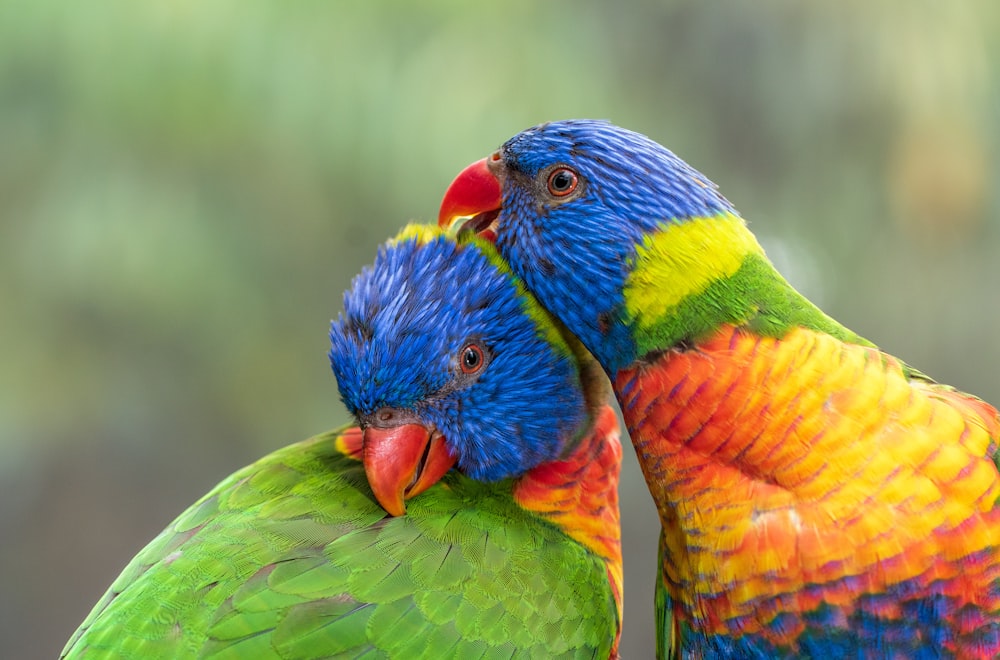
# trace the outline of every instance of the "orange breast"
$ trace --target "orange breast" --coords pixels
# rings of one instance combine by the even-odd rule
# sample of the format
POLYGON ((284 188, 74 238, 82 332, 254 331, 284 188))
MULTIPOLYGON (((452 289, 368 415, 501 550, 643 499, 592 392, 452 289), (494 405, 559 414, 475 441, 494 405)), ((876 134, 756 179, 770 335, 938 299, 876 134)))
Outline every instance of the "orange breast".
MULTIPOLYGON (((849 344, 806 329, 795 329, 781 339, 763 338, 729 327, 691 350, 663 352, 655 361, 620 371, 614 385, 665 531, 664 580, 682 618, 709 634, 727 634, 735 626, 746 632, 768 635, 777 614, 815 610, 821 603, 837 606, 849 618, 861 594, 883 594, 916 580, 939 585, 941 593, 988 612, 1000 611, 1000 597, 991 586, 1000 576, 993 554, 1000 542, 1000 478, 992 458, 1000 432, 997 410, 979 400, 945 387, 907 378, 900 361, 875 349, 849 344)), ((785 617, 785 629, 772 634, 787 638, 804 624, 785 617)), ((892 598, 878 604, 891 618, 892 598)))

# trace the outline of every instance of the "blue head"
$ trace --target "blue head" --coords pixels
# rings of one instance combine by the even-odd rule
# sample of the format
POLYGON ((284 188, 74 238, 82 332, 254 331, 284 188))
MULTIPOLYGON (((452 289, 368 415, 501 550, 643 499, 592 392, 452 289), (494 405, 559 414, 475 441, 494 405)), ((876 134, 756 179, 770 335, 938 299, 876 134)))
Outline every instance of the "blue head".
POLYGON ((494 237, 501 254, 543 304, 568 326, 612 373, 637 357, 629 329, 620 321, 623 313, 623 289, 638 245, 646 234, 654 232, 665 223, 735 211, 729 202, 718 193, 713 183, 665 148, 642 135, 600 120, 568 120, 539 125, 515 135, 490 157, 470 167, 455 180, 442 202, 441 224, 450 224, 456 217, 481 213, 472 226, 494 237), (502 201, 492 198, 498 185, 502 201), (487 168, 495 183, 482 175, 487 168))
POLYGON ((455 242, 436 229, 413 226, 378 251, 375 263, 357 276, 344 298, 344 311, 332 325, 330 359, 344 403, 364 428, 403 423, 417 424, 440 436, 462 471, 473 478, 488 481, 519 475, 545 461, 553 460, 567 450, 588 421, 588 410, 575 350, 556 330, 553 322, 508 271, 490 244, 475 238, 455 242))

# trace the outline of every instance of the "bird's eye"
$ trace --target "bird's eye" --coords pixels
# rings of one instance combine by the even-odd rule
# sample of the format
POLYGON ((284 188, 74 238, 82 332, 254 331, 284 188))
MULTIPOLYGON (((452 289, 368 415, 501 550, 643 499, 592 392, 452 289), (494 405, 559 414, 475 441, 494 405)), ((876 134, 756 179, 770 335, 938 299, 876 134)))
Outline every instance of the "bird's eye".
POLYGON ((473 374, 479 371, 483 366, 485 362, 483 351, 477 344, 468 344, 462 351, 460 362, 460 366, 463 373, 468 374, 473 374))
POLYGON ((577 188, 578 182, 578 175, 572 170, 565 167, 561 167, 552 171, 549 175, 547 183, 547 187, 550 194, 557 197, 562 197, 571 193, 577 188))

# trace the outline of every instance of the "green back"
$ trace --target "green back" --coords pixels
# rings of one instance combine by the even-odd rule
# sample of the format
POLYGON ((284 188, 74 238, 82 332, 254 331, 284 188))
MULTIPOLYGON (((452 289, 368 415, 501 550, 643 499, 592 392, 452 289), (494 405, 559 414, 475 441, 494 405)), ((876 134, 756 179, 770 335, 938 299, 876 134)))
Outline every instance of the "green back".
POLYGON ((406 517, 388 518, 369 491, 362 464, 336 450, 336 431, 282 449, 233 474, 177 518, 132 560, 67 644, 63 657, 139 658, 174 657, 250 658, 383 657, 415 658, 542 657, 608 657, 617 631, 616 607, 603 561, 546 521, 518 507, 511 495, 511 481, 483 485, 451 471, 441 483, 409 502, 406 517))

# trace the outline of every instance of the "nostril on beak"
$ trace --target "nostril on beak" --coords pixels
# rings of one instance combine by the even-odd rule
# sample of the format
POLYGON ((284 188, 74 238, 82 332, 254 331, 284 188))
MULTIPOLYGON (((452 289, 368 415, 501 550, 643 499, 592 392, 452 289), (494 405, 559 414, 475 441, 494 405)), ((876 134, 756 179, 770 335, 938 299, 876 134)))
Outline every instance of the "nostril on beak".
POLYGON ((375 409, 370 412, 366 412, 359 414, 358 419, 360 424, 363 428, 374 427, 385 429, 393 428, 407 424, 415 424, 422 425, 421 421, 414 411, 407 409, 402 409, 394 407, 390 405, 386 405, 375 409))

